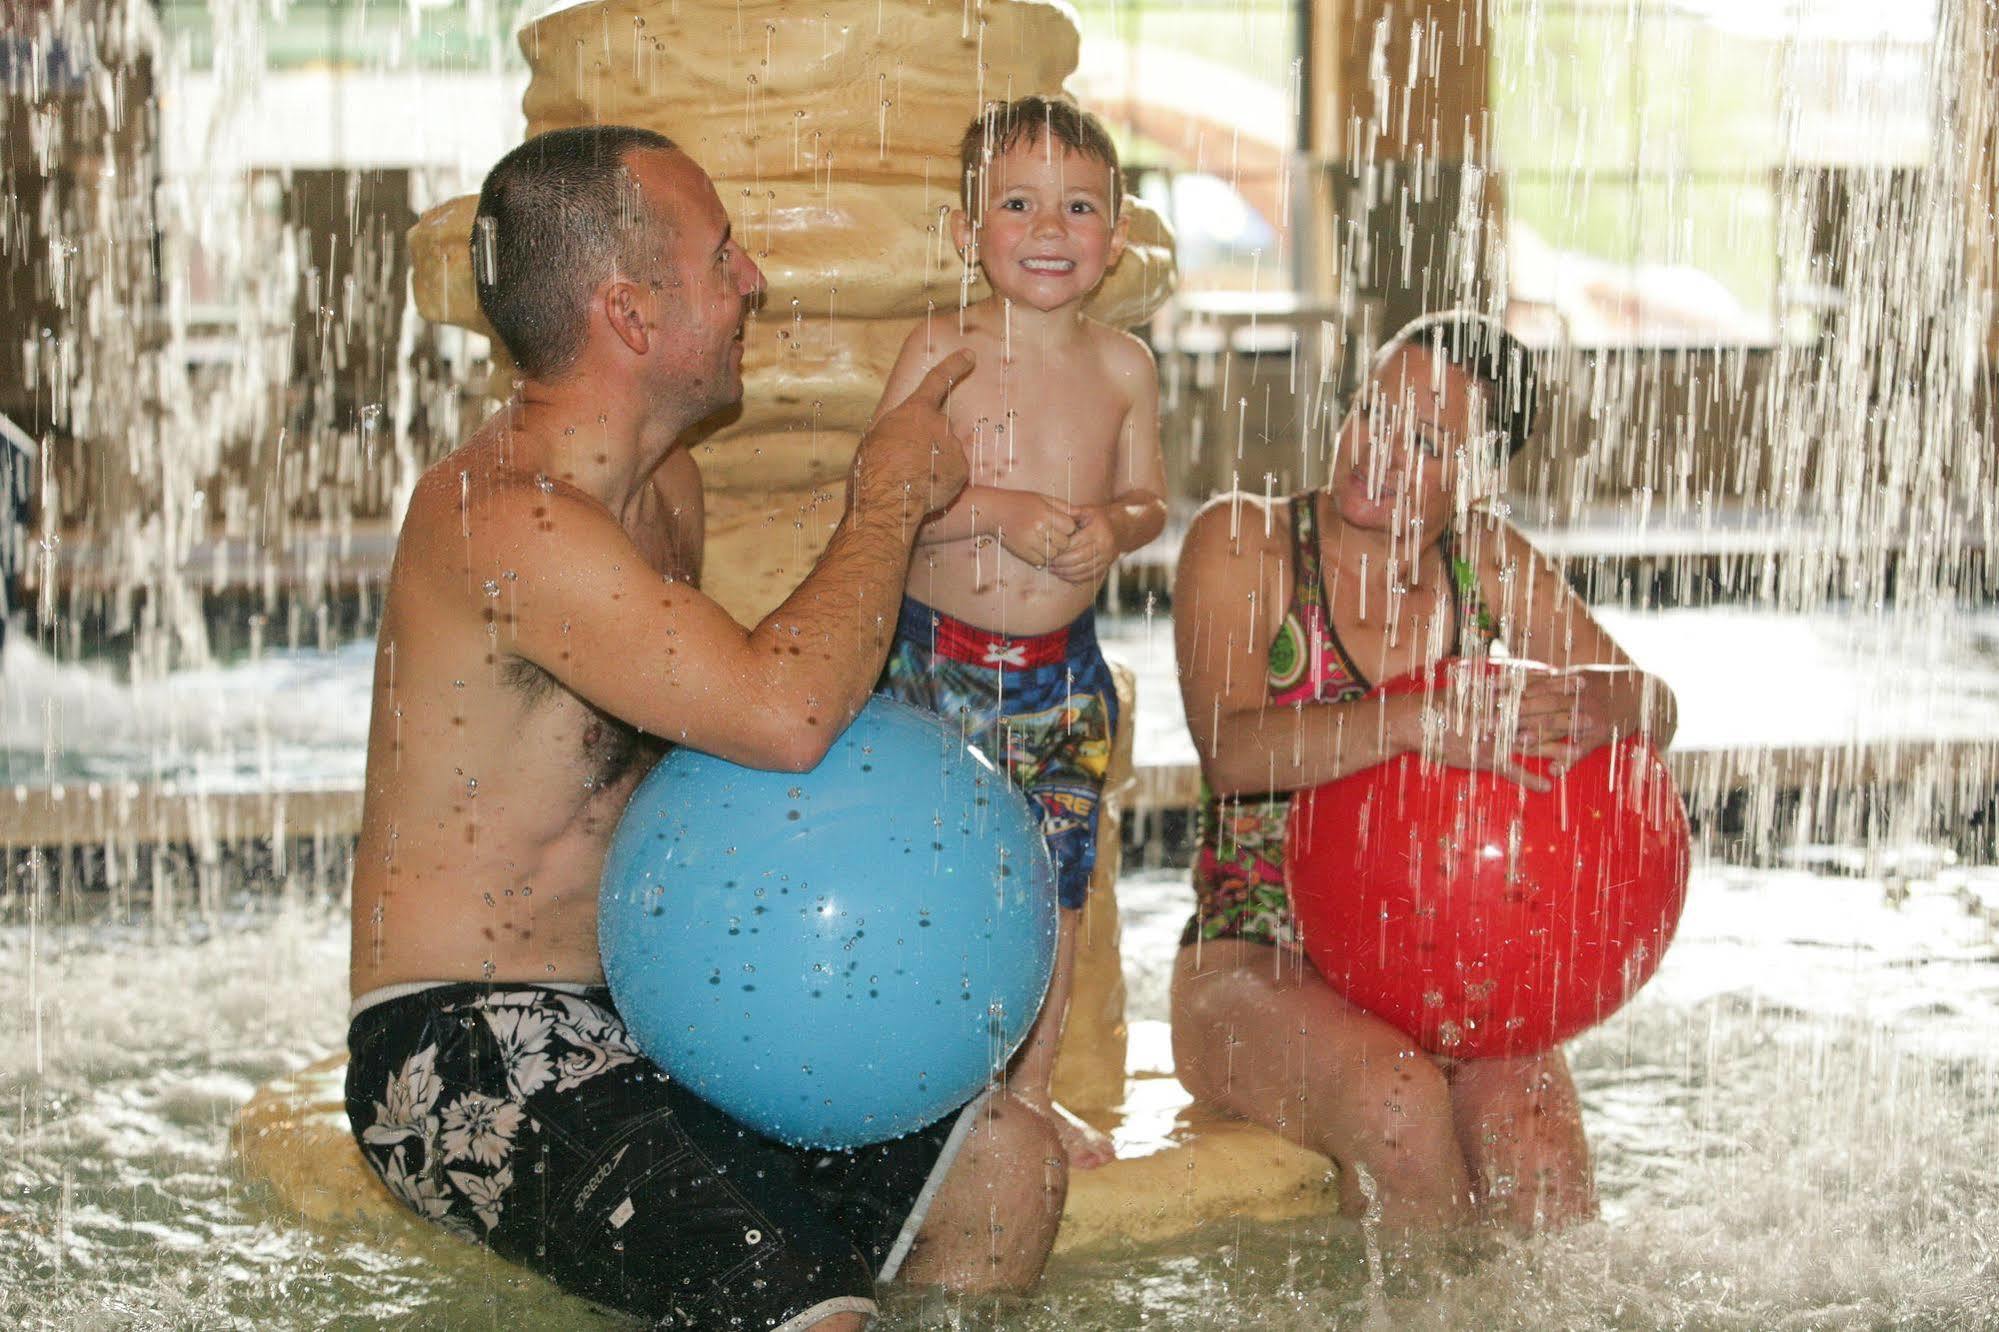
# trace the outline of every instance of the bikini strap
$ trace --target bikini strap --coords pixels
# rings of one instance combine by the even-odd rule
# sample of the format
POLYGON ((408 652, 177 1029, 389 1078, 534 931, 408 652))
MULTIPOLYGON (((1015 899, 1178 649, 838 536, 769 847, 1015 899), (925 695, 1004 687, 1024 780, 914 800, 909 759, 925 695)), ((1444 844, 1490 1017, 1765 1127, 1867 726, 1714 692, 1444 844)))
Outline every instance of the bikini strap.
POLYGON ((1485 602, 1474 567, 1456 553, 1456 533, 1447 531, 1439 544, 1452 590, 1451 602, 1454 620, 1453 655, 1464 655, 1467 647, 1465 640, 1468 628, 1478 636, 1480 650, 1487 648, 1498 638, 1498 626, 1485 602))
POLYGON ((1302 626, 1307 622, 1306 609, 1317 609, 1323 618, 1320 548, 1316 530, 1316 491, 1307 490, 1293 497, 1291 501, 1294 581, 1291 601, 1302 626))

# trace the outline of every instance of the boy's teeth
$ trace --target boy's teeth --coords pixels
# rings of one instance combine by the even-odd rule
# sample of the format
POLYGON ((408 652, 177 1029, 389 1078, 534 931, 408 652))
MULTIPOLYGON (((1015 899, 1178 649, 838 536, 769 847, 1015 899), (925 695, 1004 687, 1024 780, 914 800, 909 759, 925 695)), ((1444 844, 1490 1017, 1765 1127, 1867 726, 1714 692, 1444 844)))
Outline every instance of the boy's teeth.
POLYGON ((1066 272, 1073 268, 1073 264, 1069 261, 1055 260, 1023 260, 1021 265, 1033 271, 1048 272, 1066 272))

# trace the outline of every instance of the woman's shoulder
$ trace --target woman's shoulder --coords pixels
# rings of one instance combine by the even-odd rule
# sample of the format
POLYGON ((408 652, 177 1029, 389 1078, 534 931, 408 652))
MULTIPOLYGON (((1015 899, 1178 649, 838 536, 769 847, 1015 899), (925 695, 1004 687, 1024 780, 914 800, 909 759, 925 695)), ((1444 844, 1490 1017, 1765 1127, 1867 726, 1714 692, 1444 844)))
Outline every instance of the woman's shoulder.
POLYGON ((1504 516, 1482 505, 1471 508, 1466 521, 1452 531, 1452 552, 1454 557, 1477 569, 1503 573, 1554 567, 1554 561, 1536 548, 1526 534, 1504 516))
POLYGON ((1232 491, 1212 497, 1192 518, 1181 546, 1183 561, 1190 547, 1209 557, 1219 553, 1238 555, 1288 543, 1295 499, 1290 496, 1266 496, 1252 492, 1232 491))
POLYGON ((1231 492, 1213 497, 1192 519, 1180 545, 1175 585, 1190 585, 1197 579, 1214 590, 1224 584, 1258 589, 1266 596, 1284 596, 1284 574, 1289 565, 1294 502, 1290 497, 1231 492))

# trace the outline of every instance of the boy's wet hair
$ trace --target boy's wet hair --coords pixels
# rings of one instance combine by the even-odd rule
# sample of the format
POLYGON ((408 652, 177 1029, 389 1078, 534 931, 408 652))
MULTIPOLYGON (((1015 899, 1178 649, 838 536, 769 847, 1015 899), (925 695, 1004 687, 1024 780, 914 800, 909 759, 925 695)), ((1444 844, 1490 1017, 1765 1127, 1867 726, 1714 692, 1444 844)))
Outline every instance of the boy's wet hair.
POLYGON ((556 130, 536 135, 504 155, 486 176, 477 205, 471 245, 474 280, 481 311, 520 370, 535 380, 551 378, 569 368, 584 345, 589 304, 597 285, 616 272, 638 275, 657 267, 667 222, 658 200, 649 208, 626 167, 627 155, 643 150, 674 151, 677 145, 659 133, 634 127, 597 125, 556 130))
POLYGON ((984 201, 984 178, 993 160, 1017 146, 1050 140, 1109 168, 1111 178, 1111 219, 1115 221, 1121 210, 1123 186, 1117 150, 1109 133, 1094 115, 1067 101, 1031 94, 1010 102, 990 101, 965 132, 960 144, 961 198, 966 214, 976 217, 984 201))
POLYGON ((1419 347, 1481 382, 1488 425, 1505 439, 1505 451, 1499 460, 1508 460, 1523 449, 1536 421, 1539 405, 1538 375, 1528 349, 1496 318, 1466 309, 1426 314, 1397 332, 1383 348, 1376 364, 1401 347, 1419 347))

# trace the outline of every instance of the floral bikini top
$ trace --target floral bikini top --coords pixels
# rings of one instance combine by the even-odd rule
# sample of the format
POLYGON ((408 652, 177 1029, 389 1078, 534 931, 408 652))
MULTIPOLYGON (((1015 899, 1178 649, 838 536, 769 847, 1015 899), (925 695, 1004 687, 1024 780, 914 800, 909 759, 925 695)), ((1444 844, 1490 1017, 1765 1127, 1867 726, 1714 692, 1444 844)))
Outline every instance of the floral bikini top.
MULTIPOLYGON (((1193 878, 1197 908, 1182 937, 1182 947, 1199 941, 1238 938, 1275 945, 1293 945, 1298 941, 1284 886, 1283 854, 1290 793, 1217 798, 1203 780, 1193 878)), ((1293 588, 1284 619, 1267 653, 1267 691, 1272 704, 1298 706, 1312 702, 1348 702, 1364 696, 1372 687, 1346 651, 1334 628, 1327 603, 1317 528, 1317 491, 1291 497, 1293 588)), ((1459 555, 1449 534, 1440 544, 1454 592, 1451 598, 1453 655, 1486 651, 1497 637, 1497 626, 1483 600, 1473 567, 1459 555)))

